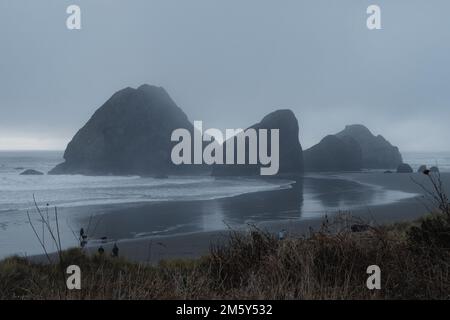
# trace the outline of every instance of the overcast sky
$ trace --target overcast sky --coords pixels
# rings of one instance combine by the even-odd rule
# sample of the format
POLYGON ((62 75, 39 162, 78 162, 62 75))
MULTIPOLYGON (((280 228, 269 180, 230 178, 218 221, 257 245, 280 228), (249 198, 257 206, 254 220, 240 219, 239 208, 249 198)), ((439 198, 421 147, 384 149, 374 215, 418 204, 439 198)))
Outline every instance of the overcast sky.
POLYGON ((266 114, 278 108, 292 108, 300 123, 300 139, 304 148, 310 147, 326 135, 340 131, 346 124, 363 123, 376 134, 381 134, 404 151, 450 151, 450 0, 426 0, 367 1, 361 0, 279 0, 94 0, 0 0, 0 149, 63 149, 74 134, 113 93, 127 86, 136 87, 144 83, 163 86, 191 120, 203 120, 204 127, 229 128, 246 127, 258 121, 266 114), (72 32, 66 28, 66 7, 71 4, 80 5, 82 12, 82 30, 72 32), (382 10, 382 30, 369 31, 366 26, 366 10, 369 4, 379 4, 382 10))

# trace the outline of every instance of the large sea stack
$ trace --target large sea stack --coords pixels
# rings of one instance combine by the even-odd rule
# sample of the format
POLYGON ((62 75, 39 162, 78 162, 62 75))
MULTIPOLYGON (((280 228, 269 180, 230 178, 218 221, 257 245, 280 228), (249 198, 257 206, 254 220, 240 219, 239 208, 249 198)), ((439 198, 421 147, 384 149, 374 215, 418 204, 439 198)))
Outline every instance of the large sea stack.
POLYGON ((305 171, 312 172, 343 171, 359 171, 362 167, 362 153, 360 145, 353 138, 346 137, 341 139, 333 135, 329 135, 324 138, 316 145, 304 151, 305 171))
MULTIPOLYGON (((304 170, 303 159, 303 153, 301 145, 299 141, 299 127, 297 119, 291 110, 283 109, 271 113, 264 117, 262 121, 248 128, 257 130, 262 129, 279 129, 279 170, 277 175, 295 175, 302 174, 304 170)), ((248 164, 223 164, 225 165, 215 165, 213 170, 212 175, 217 176, 251 176, 260 175, 261 164, 252 165, 248 164)), ((237 163, 236 159, 237 153, 236 148, 237 140, 234 136, 235 158, 234 163, 237 163)), ((271 150, 270 142, 268 149, 271 150)), ((226 151, 223 156, 226 157, 226 151)), ((248 163, 248 155, 246 162, 248 163)), ((268 141, 271 142, 269 137, 268 141)), ((248 143, 247 148, 248 151, 248 143)))
POLYGON ((98 109, 87 123, 81 128, 68 145, 64 155, 65 162, 59 165, 48 173, 53 174, 119 175, 159 175, 193 173, 205 168, 201 166, 175 166, 170 159, 172 147, 177 142, 171 142, 171 135, 174 129, 183 128, 189 130, 192 134, 194 129, 186 115, 175 103, 163 88, 147 85, 143 85, 137 89, 127 88, 116 93, 102 106, 98 109))
POLYGON ((342 139, 351 138, 357 141, 361 148, 362 154, 362 167, 366 169, 396 169, 403 161, 398 148, 392 145, 381 135, 376 136, 371 133, 369 129, 362 125, 349 125, 342 131, 335 136, 342 139))

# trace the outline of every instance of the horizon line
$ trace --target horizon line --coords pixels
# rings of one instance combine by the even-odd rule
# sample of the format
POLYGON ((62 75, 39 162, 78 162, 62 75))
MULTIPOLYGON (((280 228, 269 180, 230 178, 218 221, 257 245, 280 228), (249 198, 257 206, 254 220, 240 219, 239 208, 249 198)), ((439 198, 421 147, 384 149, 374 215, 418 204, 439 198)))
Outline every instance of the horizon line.
MULTIPOLYGON (((63 152, 67 149, 1 149, 0 147, 0 152, 63 152)), ((403 150, 405 151, 400 151, 401 154, 406 153, 450 153, 450 150, 440 150, 428 151, 408 150, 403 150)), ((304 148, 303 151, 307 150, 309 148, 304 148)))

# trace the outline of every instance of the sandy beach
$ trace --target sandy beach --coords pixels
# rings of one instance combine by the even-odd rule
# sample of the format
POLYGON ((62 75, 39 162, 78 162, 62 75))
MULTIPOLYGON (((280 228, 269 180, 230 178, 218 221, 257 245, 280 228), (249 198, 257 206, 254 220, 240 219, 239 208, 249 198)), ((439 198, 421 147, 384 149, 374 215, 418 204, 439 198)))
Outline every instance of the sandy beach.
MULTIPOLYGON (((409 193, 412 195, 405 199, 386 204, 371 206, 362 205, 348 210, 351 215, 360 218, 369 223, 380 224, 414 220, 427 213, 426 205, 427 201, 423 196, 423 190, 412 179, 426 186, 430 186, 426 176, 421 174, 395 174, 373 173, 347 173, 327 176, 335 178, 349 180, 363 185, 367 185, 390 190, 395 190, 409 193)), ((120 255, 130 260, 145 263, 156 263, 162 260, 196 258, 207 254, 211 246, 226 240, 230 230, 218 230, 209 232, 188 232, 180 235, 152 236, 118 241, 117 244, 120 250, 120 255)), ((338 211, 328 211, 319 217, 299 219, 286 219, 278 221, 270 221, 258 223, 256 227, 271 232, 277 232, 284 229, 292 236, 299 236, 307 233, 312 228, 317 230, 321 225, 324 215, 331 217, 338 211)), ((279 208, 276 204, 283 200, 282 206, 287 212, 299 202, 292 199, 295 189, 288 192, 284 191, 264 193, 257 193, 236 197, 231 201, 227 199, 223 200, 231 207, 245 203, 250 203, 249 198, 258 197, 260 206, 266 206, 268 210, 279 208), (291 201, 286 201, 286 196, 291 197, 291 201)), ((189 204, 183 203, 177 205, 175 209, 180 210, 184 209, 184 213, 188 213, 195 208, 211 209, 210 202, 206 201, 201 204, 197 202, 189 204)), ((101 244, 107 254, 111 251, 113 243, 91 242, 86 249, 88 252, 95 253, 101 244)), ((127 218, 132 223, 143 223, 139 220, 133 221, 138 216, 145 215, 146 206, 131 209, 127 218)), ((121 228, 114 213, 109 216, 103 217, 103 225, 113 224, 117 228, 121 228)), ((450 186, 450 174, 444 172, 441 176, 445 186, 450 186)), ((38 260, 45 259, 39 256, 38 260)), ((247 209, 251 212, 250 205, 247 209)))

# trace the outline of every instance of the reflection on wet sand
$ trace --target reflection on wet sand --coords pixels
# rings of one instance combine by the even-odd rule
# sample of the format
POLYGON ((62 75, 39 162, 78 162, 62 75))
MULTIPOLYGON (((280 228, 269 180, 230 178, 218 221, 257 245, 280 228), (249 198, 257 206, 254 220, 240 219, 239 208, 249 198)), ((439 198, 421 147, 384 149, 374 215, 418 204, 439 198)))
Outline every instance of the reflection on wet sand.
MULTIPOLYGON (((251 193, 233 197, 211 200, 162 202, 121 206, 113 206, 102 214, 94 217, 91 223, 96 226, 92 232, 91 236, 118 239, 157 235, 168 235, 219 230, 242 227, 248 224, 257 224, 261 222, 306 219, 321 216, 327 213, 359 207, 382 204, 404 198, 405 194, 398 191, 392 191, 369 185, 329 176, 331 177, 307 177, 297 180, 290 188, 271 191, 251 193)), ((85 217, 79 223, 83 227, 88 223, 85 217)))
MULTIPOLYGON (((93 237, 106 236, 110 238, 127 238, 139 236, 162 235, 227 229, 229 227, 237 227, 249 223, 256 223, 262 221, 286 219, 300 219, 303 196, 303 180, 292 184, 291 188, 267 192, 260 192, 247 194, 234 197, 211 200, 193 201, 163 202, 137 205, 133 207, 128 206, 111 210, 101 215, 95 216, 91 222, 95 227, 93 237)), ((80 222, 80 226, 88 223, 87 219, 83 218, 80 222)))
POLYGON ((377 190, 372 187, 352 181, 335 178, 329 178, 325 179, 321 178, 305 178, 305 187, 304 189, 305 193, 311 194, 313 199, 320 201, 319 207, 326 209, 333 208, 352 207, 356 205, 362 205, 371 203, 376 195, 377 190))

